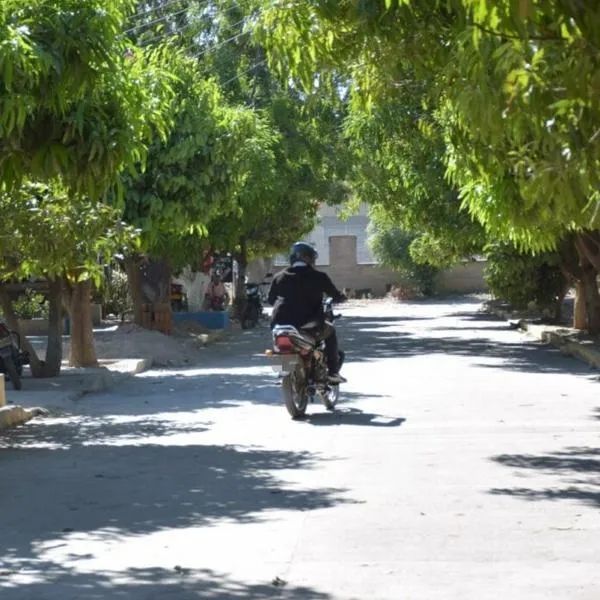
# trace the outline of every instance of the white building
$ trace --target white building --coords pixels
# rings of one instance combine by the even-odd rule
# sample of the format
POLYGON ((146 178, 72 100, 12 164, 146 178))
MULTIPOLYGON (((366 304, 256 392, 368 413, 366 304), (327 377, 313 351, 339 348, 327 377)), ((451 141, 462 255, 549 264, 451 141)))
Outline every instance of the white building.
MULTIPOLYGON (((345 219, 341 219, 338 215, 338 208, 324 205, 319 210, 319 223, 312 232, 305 236, 302 240, 313 244, 319 255, 316 266, 331 266, 331 238, 356 238, 355 264, 362 265, 378 265, 368 245, 367 230, 369 221, 367 205, 361 204, 359 212, 345 219)), ((275 258, 275 266, 284 266, 288 264, 288 256, 280 255, 275 258)))

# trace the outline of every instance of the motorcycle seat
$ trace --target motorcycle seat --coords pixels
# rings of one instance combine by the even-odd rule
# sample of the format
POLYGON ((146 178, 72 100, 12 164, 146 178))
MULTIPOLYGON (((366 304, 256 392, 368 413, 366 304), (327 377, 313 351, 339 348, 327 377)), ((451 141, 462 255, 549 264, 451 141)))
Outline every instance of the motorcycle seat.
POLYGON ((311 321, 301 326, 300 329, 304 330, 308 330, 315 329, 319 326, 319 323, 316 321, 311 321))

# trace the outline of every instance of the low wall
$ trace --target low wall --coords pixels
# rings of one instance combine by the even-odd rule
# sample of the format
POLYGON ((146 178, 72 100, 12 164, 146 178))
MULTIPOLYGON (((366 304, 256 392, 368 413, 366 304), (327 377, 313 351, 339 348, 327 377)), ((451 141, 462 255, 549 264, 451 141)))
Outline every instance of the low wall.
MULTIPOLYGON (((401 283, 402 277, 395 271, 375 265, 366 265, 356 264, 352 266, 336 265, 319 266, 318 269, 328 274, 336 286, 340 289, 361 290, 370 289, 374 297, 382 297, 387 293, 388 286, 401 283)), ((486 263, 482 261, 462 263, 440 274, 437 286, 439 293, 453 293, 462 294, 486 292, 488 289, 483 276, 486 263)), ((277 272, 283 267, 275 267, 273 271, 277 272)))
POLYGON ((441 293, 473 293, 486 292, 488 287, 484 279, 485 261, 470 261, 455 266, 441 274, 438 281, 438 288, 441 293))
MULTIPOLYGON (((36 318, 37 319, 20 319, 19 323, 21 334, 28 337, 45 336, 48 334, 48 320, 36 318)), ((67 335, 66 319, 63 319, 63 325, 62 334, 67 335)))
POLYGON ((336 286, 340 289, 361 290, 370 289, 373 296, 378 297, 384 296, 391 285, 398 283, 402 278, 397 272, 375 265, 363 265, 357 264, 350 268, 343 266, 339 266, 331 265, 318 267, 318 269, 328 274, 336 286))
MULTIPOLYGON (((46 336, 48 332, 48 319, 34 318, 36 319, 20 319, 19 324, 22 335, 27 336, 46 336)), ((102 308, 100 304, 92 304, 91 310, 92 314, 92 321, 94 326, 99 326, 102 322, 102 308)), ((63 335, 69 335, 69 330, 66 317, 63 321, 63 335)))

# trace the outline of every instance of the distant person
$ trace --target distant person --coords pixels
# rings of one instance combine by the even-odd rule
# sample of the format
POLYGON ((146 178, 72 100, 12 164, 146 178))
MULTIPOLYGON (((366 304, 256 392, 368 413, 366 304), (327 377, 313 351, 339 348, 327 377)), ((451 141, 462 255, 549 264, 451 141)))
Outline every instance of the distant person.
POLYGON ((222 281, 218 273, 213 273, 205 294, 205 307, 207 310, 222 311, 225 309, 229 301, 229 296, 224 283, 222 281))

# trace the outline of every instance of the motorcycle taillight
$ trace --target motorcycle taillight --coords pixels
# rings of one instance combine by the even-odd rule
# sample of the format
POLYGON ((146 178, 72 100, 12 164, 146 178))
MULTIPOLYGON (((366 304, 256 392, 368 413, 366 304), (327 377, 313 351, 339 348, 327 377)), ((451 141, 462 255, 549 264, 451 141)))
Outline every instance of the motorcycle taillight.
POLYGON ((277 349, 281 352, 292 352, 295 347, 290 337, 281 335, 283 336, 278 336, 275 340, 275 345, 277 349))

